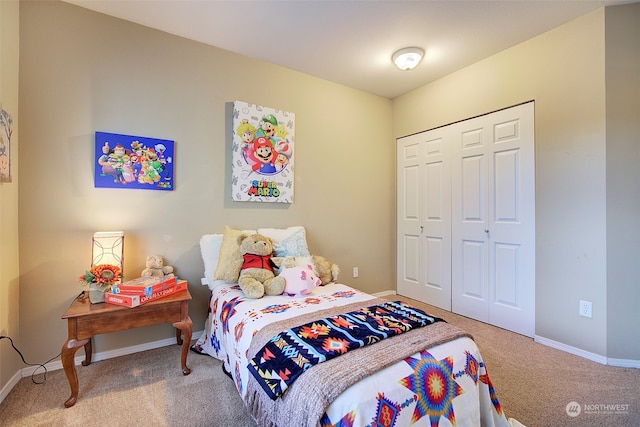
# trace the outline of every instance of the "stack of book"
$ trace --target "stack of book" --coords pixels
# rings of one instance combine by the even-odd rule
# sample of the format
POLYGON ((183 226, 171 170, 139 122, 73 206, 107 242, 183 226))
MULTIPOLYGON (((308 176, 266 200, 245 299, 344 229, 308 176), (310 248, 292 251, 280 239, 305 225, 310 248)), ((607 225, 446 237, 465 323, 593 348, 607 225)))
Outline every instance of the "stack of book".
POLYGON ((164 277, 142 277, 121 283, 112 287, 110 292, 105 292, 105 302, 122 306, 131 307, 135 307, 167 296, 187 289, 187 280, 180 280, 176 277, 164 277))

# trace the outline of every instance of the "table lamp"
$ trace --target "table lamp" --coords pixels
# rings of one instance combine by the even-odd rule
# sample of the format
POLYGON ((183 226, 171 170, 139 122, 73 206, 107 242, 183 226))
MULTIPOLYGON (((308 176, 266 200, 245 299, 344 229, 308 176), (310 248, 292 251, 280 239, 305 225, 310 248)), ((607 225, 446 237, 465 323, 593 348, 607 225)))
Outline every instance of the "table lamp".
POLYGON ((93 234, 92 255, 92 266, 107 264, 119 266, 121 271, 124 272, 124 259, 123 255, 124 243, 124 232, 120 231, 111 231, 107 232, 97 232, 93 234))

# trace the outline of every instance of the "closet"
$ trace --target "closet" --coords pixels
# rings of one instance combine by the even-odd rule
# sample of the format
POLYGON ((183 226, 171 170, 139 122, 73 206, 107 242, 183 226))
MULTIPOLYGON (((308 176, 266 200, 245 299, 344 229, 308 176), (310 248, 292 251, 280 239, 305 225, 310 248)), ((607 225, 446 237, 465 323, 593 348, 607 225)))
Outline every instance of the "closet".
POLYGON ((535 320, 535 183, 534 152, 534 101, 398 139, 397 144, 397 293, 469 317, 529 336, 534 336, 535 320))

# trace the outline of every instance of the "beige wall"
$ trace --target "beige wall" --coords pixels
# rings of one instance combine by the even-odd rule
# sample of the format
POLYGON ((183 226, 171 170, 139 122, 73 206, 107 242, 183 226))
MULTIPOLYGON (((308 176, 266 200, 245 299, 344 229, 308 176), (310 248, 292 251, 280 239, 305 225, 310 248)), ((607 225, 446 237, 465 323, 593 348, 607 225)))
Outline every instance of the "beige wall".
MULTIPOLYGON (((18 96, 19 6, 17 1, 0 1, 0 106, 12 116, 13 121, 11 142, 12 146, 12 183, 0 183, 0 335, 11 337, 16 345, 21 345, 18 308, 19 297, 18 226, 18 96)), ((3 388, 14 378, 21 365, 20 357, 13 349, 9 341, 0 339, 0 397, 3 393, 3 388)), ((2 132, 2 136, 6 144, 6 135, 2 132)))
MULTIPOLYGON (((201 234, 222 231, 224 225, 246 228, 305 225, 312 252, 328 257, 343 268, 343 281, 372 293, 394 289, 394 147, 391 129, 391 101, 332 83, 103 15, 63 2, 21 2, 21 76, 20 87, 22 157, 20 207, 20 319, 25 353, 32 360, 46 360, 57 354, 66 338, 66 324, 59 318, 81 289, 76 279, 89 264, 91 237, 94 231, 117 229, 125 230, 125 274, 132 278, 140 274, 147 254, 160 253, 180 276, 189 280, 194 299, 189 308, 196 332, 203 329, 209 290, 199 284, 203 271, 198 244, 201 234), (227 139, 230 133, 226 104, 238 99, 296 113, 296 164, 295 201, 292 205, 240 203, 230 201, 227 139), (176 140, 176 189, 171 192, 93 188, 93 135, 96 130, 176 140), (361 276, 354 281, 349 273, 357 265, 361 276)), ((175 334, 169 324, 96 337, 94 350, 98 352, 168 338, 175 334)))
POLYGON ((638 317, 635 301, 640 297, 636 270, 639 235, 636 215, 640 207, 638 138, 640 123, 638 26, 640 3, 601 9, 484 60, 394 100, 393 105, 394 138, 410 134, 530 100, 535 100, 536 166, 536 335, 541 339, 589 353, 599 359, 618 359, 625 363, 640 360, 640 335, 636 325, 638 317), (579 300, 593 301, 593 319, 578 317, 579 300))
POLYGON ((607 254, 608 356, 612 358, 640 360, 640 330, 637 326, 640 322, 640 316, 637 306, 640 299, 640 289, 637 269, 640 252, 640 227, 638 223, 640 208, 640 24, 640 3, 606 9, 606 31, 605 35, 607 56, 606 65, 607 151, 607 254))

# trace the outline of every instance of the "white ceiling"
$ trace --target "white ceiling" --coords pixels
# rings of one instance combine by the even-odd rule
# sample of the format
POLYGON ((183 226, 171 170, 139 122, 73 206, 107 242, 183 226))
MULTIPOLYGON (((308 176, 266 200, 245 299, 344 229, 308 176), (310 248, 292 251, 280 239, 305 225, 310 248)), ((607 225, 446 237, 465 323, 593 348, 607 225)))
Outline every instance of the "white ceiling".
POLYGON ((327 0, 323 1, 301 0, 278 1, 274 0, 243 1, 193 0, 65 0, 70 3, 187 38, 389 98, 393 98, 574 19, 600 7, 633 2, 628 0, 427 0, 417 1, 327 0), (392 52, 407 46, 419 46, 427 52, 419 67, 411 71, 399 71, 391 61, 392 52))

